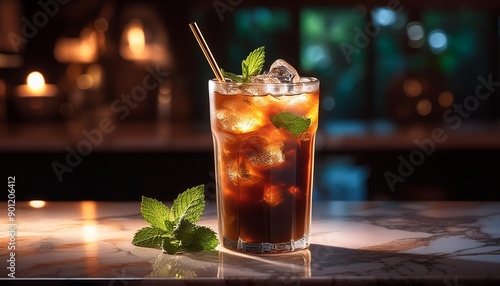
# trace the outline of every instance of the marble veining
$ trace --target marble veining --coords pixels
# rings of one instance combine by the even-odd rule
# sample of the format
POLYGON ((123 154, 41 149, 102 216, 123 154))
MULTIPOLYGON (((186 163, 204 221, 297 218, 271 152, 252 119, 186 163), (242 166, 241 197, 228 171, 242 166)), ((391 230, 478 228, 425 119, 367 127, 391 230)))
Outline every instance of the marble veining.
MULTIPOLYGON (((274 255, 242 255, 219 247, 212 251, 174 255, 163 254, 158 250, 131 246, 131 240, 135 231, 146 225, 139 212, 139 202, 48 202, 45 207, 38 209, 31 208, 26 202, 18 202, 16 211, 17 225, 16 248, 16 278, 100 278, 123 279, 166 279, 187 278, 211 281, 246 278, 261 279, 278 279, 282 282, 297 279, 323 279, 340 283, 344 281, 397 281, 398 285, 417 285, 432 282, 436 285, 478 285, 484 281, 500 286, 500 203, 494 202, 315 202, 313 206, 313 218, 310 249, 294 253, 274 255)), ((209 203, 199 223, 217 229, 214 203, 209 203)), ((8 236, 4 231, 0 235, 0 263, 6 265, 8 236)), ((6 267, 2 266, 0 270, 0 279, 8 279, 6 267)), ((8 223, 4 216, 1 220, 3 226, 8 223)))

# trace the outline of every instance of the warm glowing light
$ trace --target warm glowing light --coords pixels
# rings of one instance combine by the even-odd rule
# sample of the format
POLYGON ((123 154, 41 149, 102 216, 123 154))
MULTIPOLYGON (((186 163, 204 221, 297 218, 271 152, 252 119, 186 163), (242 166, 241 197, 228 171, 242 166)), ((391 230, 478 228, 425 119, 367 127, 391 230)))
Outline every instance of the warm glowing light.
POLYGON ((82 218, 84 222, 83 231, 83 238, 86 243, 98 241, 98 235, 96 221, 95 222, 96 216, 96 202, 92 201, 81 201, 81 206, 82 218))
POLYGON ((81 203, 82 219, 85 220, 95 220, 96 216, 96 203, 93 201, 82 201, 81 203))
POLYGON ((57 61, 61 62, 72 63, 91 63, 96 61, 98 54, 98 36, 96 31, 92 29, 88 28, 84 28, 80 33, 80 37, 76 38, 62 38, 58 39, 54 48, 54 55, 57 61))
POLYGON ((158 29, 161 30, 161 28, 155 27, 150 25, 146 27, 144 26, 142 21, 138 19, 132 19, 124 28, 121 35, 119 48, 119 52, 122 57, 127 60, 141 62, 147 62, 151 61, 159 63, 167 63, 170 57, 166 49, 166 35, 159 36, 160 33, 154 31, 158 29))
POLYGON ((94 27, 95 27, 97 31, 102 32, 106 32, 108 30, 109 26, 108 22, 107 20, 103 18, 98 18, 100 19, 96 19, 94 23, 94 27))
POLYGON ((408 79, 404 81, 403 87, 405 94, 409 97, 416 97, 422 94, 423 89, 422 85, 419 80, 412 78, 413 79, 408 79))
POLYGON ((30 91, 37 94, 42 93, 45 87, 45 81, 43 75, 39 72, 33 72, 28 75, 27 79, 27 83, 29 91, 30 91))
POLYGON ((81 33, 80 40, 81 38, 80 47, 80 56, 83 58, 88 59, 92 59, 96 58, 97 50, 97 36, 95 31, 90 29, 83 29, 81 33))
POLYGON ((94 82, 93 78, 88 74, 83 74, 77 77, 76 83, 79 89, 84 90, 90 89, 93 86, 94 82))
POLYGON ((432 103, 427 99, 422 99, 418 101, 416 105, 416 110, 419 115, 424 116, 425 116, 431 113, 432 109, 432 103))
POLYGON ((83 58, 87 59, 93 57, 94 49, 91 45, 87 43, 83 43, 80 45, 80 49, 79 51, 81 58, 83 58))
POLYGON ((15 54, 4 54, 0 52, 0 68, 17 68, 22 66, 24 61, 24 59, 21 55, 15 54))
POLYGON ((88 67, 87 73, 92 79, 92 87, 99 87, 101 84, 102 79, 103 75, 102 76, 103 72, 102 69, 98 64, 94 64, 88 67))
POLYGON ((129 46, 130 49, 133 54, 140 54, 144 52, 145 48, 145 36, 143 26, 141 21, 137 20, 133 20, 129 25, 127 33, 127 39, 129 46))
POLYGON ((95 201, 82 201, 80 204, 82 224, 82 236, 84 244, 84 251, 88 254, 83 260, 88 271, 98 269, 96 268, 100 266, 97 259, 94 258, 99 249, 99 235, 97 221, 96 222, 97 214, 97 206, 95 201))
POLYGON ((33 208, 43 208, 46 204, 46 202, 42 200, 31 200, 30 202, 29 200, 29 205, 33 208))
POLYGON ((158 99, 160 103, 165 104, 167 104, 171 102, 172 98, 171 93, 161 93, 161 91, 158 95, 158 99))
POLYGON ((85 222, 83 228, 83 235, 84 241, 88 243, 90 242, 94 242, 98 240, 97 227, 95 222, 85 222))
MULTIPOLYGON (((41 97, 54 96, 58 94, 58 86, 51 84, 46 84, 43 76, 40 72, 36 71, 32 72, 28 75, 26 80, 27 84, 16 87, 16 94, 21 97, 41 97)), ((43 107, 43 101, 39 100, 31 101, 30 104, 33 109, 39 109, 43 107)))
POLYGON ((454 97, 452 93, 448 91, 442 91, 438 96, 438 101, 441 106, 446 107, 450 107, 453 103, 454 97))

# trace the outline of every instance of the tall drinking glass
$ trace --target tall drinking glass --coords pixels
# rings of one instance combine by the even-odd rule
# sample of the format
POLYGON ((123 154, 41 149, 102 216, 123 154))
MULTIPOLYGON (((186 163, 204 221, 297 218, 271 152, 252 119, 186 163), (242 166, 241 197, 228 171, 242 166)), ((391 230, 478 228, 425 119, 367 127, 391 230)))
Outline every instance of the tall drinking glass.
POLYGON ((215 79, 209 81, 210 116, 214 147, 217 193, 218 231, 221 243, 225 248, 250 253, 264 253, 289 252, 308 248, 311 218, 314 156, 315 148, 315 137, 318 124, 319 79, 303 76, 298 83, 250 83, 220 82, 215 79))

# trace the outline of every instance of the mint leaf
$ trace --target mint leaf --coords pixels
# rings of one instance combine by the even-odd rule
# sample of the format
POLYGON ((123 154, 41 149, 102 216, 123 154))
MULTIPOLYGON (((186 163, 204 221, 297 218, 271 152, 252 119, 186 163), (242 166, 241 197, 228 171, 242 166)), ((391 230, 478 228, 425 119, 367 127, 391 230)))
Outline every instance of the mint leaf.
POLYGON ((188 245, 193 240, 196 227, 196 225, 189 221, 185 219, 182 219, 179 223, 177 228, 176 228, 174 232, 174 236, 182 242, 182 245, 188 245))
POLYGON ((165 222, 166 231, 164 231, 168 234, 173 234, 174 232, 175 225, 173 221, 167 220, 165 222))
POLYGON ((230 72, 224 71, 226 70, 221 69, 221 71, 224 77, 226 77, 232 80, 232 81, 241 83, 243 82, 243 78, 242 77, 230 72))
POLYGON ((165 221, 169 219, 170 212, 167 206, 160 202, 155 199, 148 198, 143 196, 142 199, 140 208, 143 218, 154 227, 162 230, 166 231, 165 221))
POLYGON ((207 227, 202 226, 198 226, 194 224, 189 221, 184 219, 179 224, 178 228, 175 230, 174 235, 180 241, 181 245, 181 249, 192 252, 196 252, 204 250, 210 250, 215 248, 219 243, 215 232, 211 229, 207 227))
POLYGON ((243 82, 247 82, 251 76, 253 76, 258 75, 261 71, 263 67, 265 60, 265 49, 263 46, 256 49, 249 54, 246 59, 242 61, 242 68, 243 82))
POLYGON ((310 126, 311 122, 311 118, 306 118, 290 112, 282 112, 275 115, 270 118, 270 119, 274 126, 278 128, 282 128, 288 131, 297 136, 303 133, 310 126))
POLYGON ((215 248, 219 243, 216 233, 211 229, 207 227, 201 226, 196 226, 194 233, 194 238, 189 245, 186 246, 186 249, 193 252, 205 250, 210 250, 215 248))
POLYGON ((153 227, 144 227, 136 232, 133 237, 132 244, 138 246, 154 248, 161 248, 162 242, 163 244, 163 239, 162 235, 165 233, 163 230, 153 227))
POLYGON ((203 210, 205 206, 204 193, 204 185, 201 185, 188 189, 182 193, 174 200, 171 209, 171 211, 174 217, 174 221, 177 225, 182 219, 186 219, 194 224, 198 221, 202 214, 203 210))
POLYGON ((141 206, 141 212, 145 220, 151 224, 151 226, 144 227, 136 232, 131 243, 136 246, 156 248, 168 253, 173 254, 184 251, 192 251, 211 250, 217 246, 219 242, 214 231, 209 228, 201 226, 197 226, 196 223, 201 216, 205 206, 204 193, 204 185, 200 185, 189 189, 178 195, 177 199, 175 199, 170 210, 162 203, 152 198, 142 197, 141 206))
POLYGON ((241 65, 242 69, 242 76, 230 72, 224 71, 226 70, 221 69, 223 76, 226 77, 235 82, 241 83, 248 82, 252 76, 255 76, 260 74, 264 65, 265 61, 265 47, 263 46, 256 49, 249 54, 246 59, 242 61, 241 65))
POLYGON ((181 245, 179 240, 172 238, 164 238, 162 241, 161 247, 162 251, 163 251, 169 254, 174 254, 182 251, 181 245))

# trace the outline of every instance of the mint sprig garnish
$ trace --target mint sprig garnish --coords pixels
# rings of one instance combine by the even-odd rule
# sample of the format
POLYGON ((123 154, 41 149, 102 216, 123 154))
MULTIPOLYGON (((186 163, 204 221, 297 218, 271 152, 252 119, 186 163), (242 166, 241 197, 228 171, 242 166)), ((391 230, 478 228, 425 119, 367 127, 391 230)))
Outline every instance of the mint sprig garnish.
POLYGON ((311 123, 311 118, 303 117, 293 113, 289 112, 281 112, 271 117, 270 120, 276 128, 282 128, 288 131, 297 136, 298 136, 308 129, 311 123))
POLYGON ((255 76, 259 74, 261 71, 264 65, 265 59, 265 50, 264 46, 263 46, 256 49, 249 54, 246 59, 242 61, 242 73, 244 81, 248 81, 251 76, 255 76))
POLYGON ((263 46, 256 49, 249 54, 246 59, 242 61, 241 68, 242 66, 242 70, 241 77, 233 73, 225 71, 221 69, 221 71, 225 77, 229 78, 233 81, 242 83, 250 81, 250 77, 255 76, 260 74, 264 65, 265 61, 265 47, 263 46))
POLYGON ((196 225, 203 212, 205 207, 204 192, 204 184, 188 189, 179 195, 174 201, 170 209, 164 204, 154 199, 143 196, 140 208, 143 218, 151 225, 138 230, 134 235, 132 244, 136 246, 155 248, 160 249, 165 252, 172 254, 185 251, 190 252, 195 252, 214 249, 219 243, 215 232, 208 227, 196 225))

